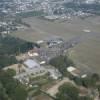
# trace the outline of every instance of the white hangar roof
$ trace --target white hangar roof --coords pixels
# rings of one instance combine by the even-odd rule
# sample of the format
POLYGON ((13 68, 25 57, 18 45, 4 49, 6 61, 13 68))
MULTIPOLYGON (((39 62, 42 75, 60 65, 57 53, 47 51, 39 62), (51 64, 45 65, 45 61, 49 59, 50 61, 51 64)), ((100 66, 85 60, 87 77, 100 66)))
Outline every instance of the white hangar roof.
POLYGON ((35 61, 36 60, 29 59, 24 62, 24 63, 27 67, 31 69, 40 67, 40 64, 35 61))

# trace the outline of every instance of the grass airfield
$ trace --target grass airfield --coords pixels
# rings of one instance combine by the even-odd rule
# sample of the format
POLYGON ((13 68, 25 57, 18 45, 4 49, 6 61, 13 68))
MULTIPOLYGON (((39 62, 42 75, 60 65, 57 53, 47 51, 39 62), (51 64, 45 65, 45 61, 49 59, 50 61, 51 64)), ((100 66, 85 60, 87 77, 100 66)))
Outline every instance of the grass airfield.
POLYGON ((75 37, 81 36, 85 37, 84 38, 81 43, 76 46, 69 51, 70 56, 75 62, 78 67, 82 67, 86 66, 90 71, 94 71, 100 73, 100 16, 93 16, 95 17, 90 17, 83 20, 79 18, 72 18, 71 21, 61 22, 58 21, 52 22, 38 18, 34 17, 28 18, 26 18, 22 20, 31 25, 31 28, 14 32, 15 33, 11 33, 12 36, 17 37, 18 37, 27 41, 31 41, 33 42, 38 40, 49 39, 53 37, 61 37, 67 41, 75 37), (91 30, 91 32, 89 33, 82 31, 86 29, 91 30), (85 66, 80 66, 83 65, 85 66))
POLYGON ((90 71, 91 72, 95 72, 100 74, 100 34, 95 36, 90 37, 86 37, 89 39, 87 39, 83 42, 79 44, 70 50, 69 53, 70 56, 74 61, 79 68, 84 69, 86 66, 86 70, 90 71))
POLYGON ((43 39, 47 39, 49 38, 56 37, 56 36, 64 38, 66 40, 70 40, 72 38, 83 35, 88 34, 82 31, 85 29, 88 29, 95 33, 96 32, 100 32, 100 24, 98 24, 98 21, 100 18, 99 16, 98 20, 95 19, 98 19, 96 18, 87 18, 86 20, 82 20, 79 18, 72 18, 71 21, 64 21, 66 22, 57 21, 53 22, 49 21, 34 17, 30 17, 32 18, 24 18, 23 21, 31 25, 31 28, 28 28, 24 30, 20 30, 13 33, 12 34, 12 35, 23 39, 29 41, 35 41, 43 39), (97 20, 95 22, 92 20, 97 20))

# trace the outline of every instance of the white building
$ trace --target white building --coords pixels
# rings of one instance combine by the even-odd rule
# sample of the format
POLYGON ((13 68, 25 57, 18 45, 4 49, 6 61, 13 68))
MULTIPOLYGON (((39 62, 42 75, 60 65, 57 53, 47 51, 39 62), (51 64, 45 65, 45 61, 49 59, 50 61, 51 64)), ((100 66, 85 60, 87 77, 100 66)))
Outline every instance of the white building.
POLYGON ((28 60, 24 61, 24 64, 23 62, 25 69, 24 67, 25 71, 19 74, 18 74, 15 76, 13 77, 19 80, 26 80, 27 77, 29 80, 29 76, 35 77, 40 76, 41 76, 47 73, 46 69, 44 67, 40 66, 40 64, 35 60, 31 59, 26 59, 28 60))
POLYGON ((40 64, 38 63, 37 62, 37 61, 30 59, 29 59, 25 61, 24 63, 25 67, 26 65, 29 69, 40 68, 40 64))
POLYGON ((46 69, 42 66, 40 66, 40 63, 35 60, 31 59, 29 59, 25 61, 24 64, 26 67, 26 73, 30 74, 31 75, 32 74, 37 75, 43 73, 47 72, 46 71, 46 69))

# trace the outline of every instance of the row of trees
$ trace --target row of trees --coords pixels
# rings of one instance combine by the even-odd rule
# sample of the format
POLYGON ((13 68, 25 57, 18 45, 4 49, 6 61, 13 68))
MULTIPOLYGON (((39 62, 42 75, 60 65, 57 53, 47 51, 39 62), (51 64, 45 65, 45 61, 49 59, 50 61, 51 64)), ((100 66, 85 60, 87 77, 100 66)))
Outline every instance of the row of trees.
POLYGON ((13 78, 14 75, 16 74, 14 70, 9 69, 6 71, 0 70, 0 100, 26 100, 27 98, 27 92, 25 88, 25 86, 24 86, 18 81, 14 79, 13 78))

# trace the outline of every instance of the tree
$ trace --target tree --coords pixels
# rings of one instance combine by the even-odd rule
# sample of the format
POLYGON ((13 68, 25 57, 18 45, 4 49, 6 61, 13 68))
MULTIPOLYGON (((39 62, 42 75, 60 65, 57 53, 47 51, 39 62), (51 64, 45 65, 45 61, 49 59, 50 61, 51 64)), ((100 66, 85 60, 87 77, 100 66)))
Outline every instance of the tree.
POLYGON ((25 89, 26 88, 22 86, 24 85, 19 84, 14 90, 14 92, 12 94, 12 99, 15 100, 26 100, 27 98, 27 93, 25 89))
POLYGON ((23 61, 21 60, 20 59, 18 66, 19 74, 21 71, 23 61))
POLYGON ((98 86, 97 84, 97 88, 100 96, 100 84, 98 86))
POLYGON ((6 93, 6 91, 2 84, 0 82, 0 100, 11 100, 6 93))
POLYGON ((56 100, 78 100, 79 96, 78 98, 79 90, 71 84, 65 84, 67 83, 63 84, 63 85, 59 87, 59 93, 56 94, 56 100))
POLYGON ((85 97, 80 97, 79 100, 94 100, 88 96, 83 96, 85 97))
POLYGON ((92 77, 87 77, 83 79, 82 80, 82 85, 87 88, 94 87, 95 85, 95 81, 90 78, 92 77))
POLYGON ((15 76, 16 75, 16 71, 12 69, 7 69, 6 74, 7 74, 11 77, 15 76))
POLYGON ((67 73, 66 69, 67 67, 72 66, 74 65, 73 61, 66 56, 59 56, 57 57, 56 57, 52 59, 51 59, 49 63, 53 66, 57 68, 63 75, 66 75, 66 71, 67 73))
POLYGON ((5 66, 7 66, 17 63, 17 61, 15 57, 13 56, 4 55, 0 55, 0 58, 3 58, 1 59, 0 60, 0 68, 1 68, 5 66))
POLYGON ((5 38, 1 36, 0 37, 0 58, 3 58, 1 59, 0 60, 0 68, 11 65, 11 64, 15 64, 18 63, 17 59, 16 59, 15 55, 17 55, 21 53, 24 53, 34 48, 34 46, 39 47, 39 45, 35 43, 25 41, 18 38, 15 38, 8 35, 8 36, 5 37, 5 38))
POLYGON ((96 81, 97 83, 100 79, 99 75, 96 73, 92 74, 92 75, 82 79, 82 85, 88 88, 91 87, 96 87, 96 81))
POLYGON ((73 79, 76 84, 78 85, 82 85, 82 79, 77 77, 74 77, 73 79))
POLYGON ((91 79, 92 79, 96 82, 100 80, 100 78, 98 74, 97 73, 93 73, 95 74, 92 74, 91 79))
MULTIPOLYGON (((2 98, 5 97, 9 96, 7 97, 11 98, 11 100, 26 100, 27 96, 27 94, 26 87, 23 85, 17 80, 13 78, 13 75, 16 73, 12 72, 14 71, 9 69, 5 71, 4 70, 0 70, 0 81, 1 83, 2 85, 3 84, 3 86, 1 85, 1 87, 0 89, 3 91, 0 91, 1 95, 4 95, 2 96, 4 97, 1 96, 2 98)), ((10 99, 4 99, 5 100, 9 100, 10 99)), ((4 100, 3 99, 1 99, 0 100, 4 100)))

